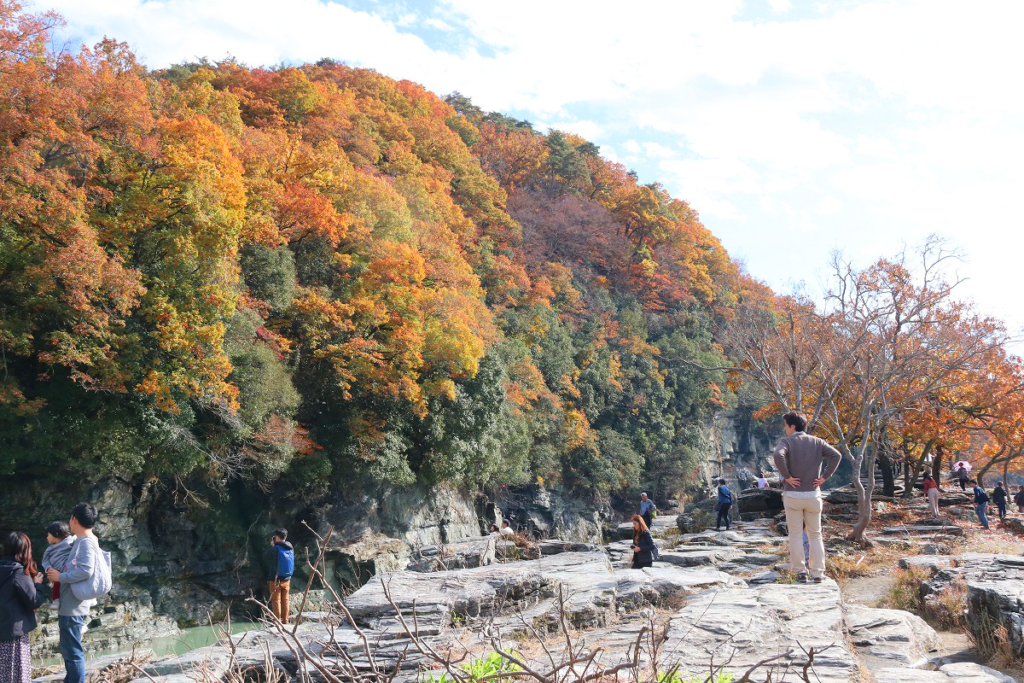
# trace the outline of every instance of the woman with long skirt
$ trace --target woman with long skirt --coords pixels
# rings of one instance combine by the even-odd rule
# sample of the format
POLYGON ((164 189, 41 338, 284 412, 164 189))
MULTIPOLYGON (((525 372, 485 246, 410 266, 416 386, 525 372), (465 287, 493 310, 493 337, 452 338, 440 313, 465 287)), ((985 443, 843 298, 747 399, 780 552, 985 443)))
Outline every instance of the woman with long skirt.
POLYGON ((46 591, 36 589, 44 579, 32 558, 32 547, 28 536, 22 532, 12 532, 4 539, 3 556, 0 560, 0 683, 31 683, 31 656, 29 633, 37 627, 35 611, 46 599, 46 591))

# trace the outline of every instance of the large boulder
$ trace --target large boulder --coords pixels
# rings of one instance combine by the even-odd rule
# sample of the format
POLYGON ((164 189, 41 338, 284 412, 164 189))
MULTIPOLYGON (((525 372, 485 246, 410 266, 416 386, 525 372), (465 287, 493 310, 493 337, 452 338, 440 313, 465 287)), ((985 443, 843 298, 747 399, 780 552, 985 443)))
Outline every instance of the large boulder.
MULTIPOLYGON (((730 671, 741 672, 773 654, 793 653, 781 663, 799 665, 806 660, 804 650, 815 649, 813 679, 825 683, 849 683, 860 680, 860 663, 847 641, 840 590, 833 581, 814 585, 772 584, 748 588, 726 588, 693 596, 670 620, 662 650, 664 664, 668 666, 678 662, 682 674, 692 674, 707 670, 712 662, 727 663, 730 671)), ((765 681, 769 672, 763 669, 754 676, 755 681, 765 681)), ((777 675, 770 680, 781 680, 777 675)))
POLYGON ((872 669, 898 666, 902 668, 917 669, 928 666, 929 660, 938 650, 939 642, 937 633, 923 619, 906 611, 872 608, 859 605, 850 605, 846 611, 846 623, 851 641, 863 661, 872 669))
POLYGON ((781 489, 749 489, 739 493, 736 499, 738 512, 744 515, 751 513, 762 513, 757 517, 772 517, 784 509, 781 489))

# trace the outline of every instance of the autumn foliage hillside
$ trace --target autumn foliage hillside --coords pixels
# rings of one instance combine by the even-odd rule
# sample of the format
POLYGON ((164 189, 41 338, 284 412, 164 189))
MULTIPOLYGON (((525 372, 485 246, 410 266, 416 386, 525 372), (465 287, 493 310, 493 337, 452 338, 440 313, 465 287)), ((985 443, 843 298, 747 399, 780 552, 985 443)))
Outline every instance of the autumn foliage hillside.
POLYGON ((474 486, 542 479, 602 492, 646 483, 669 488, 682 483, 702 445, 700 426, 712 410, 730 400, 721 375, 695 370, 685 359, 713 365, 719 355, 711 330, 736 307, 746 280, 691 207, 600 156, 597 146, 569 134, 536 132, 524 122, 480 111, 459 94, 443 99, 417 85, 328 61, 294 68, 250 68, 232 62, 189 64, 151 72, 113 40, 75 54, 51 52, 48 35, 57 17, 27 15, 11 0, 0 0, 0 438, 0 469, 5 474, 42 472, 56 463, 128 477, 244 478, 309 497, 355 479, 402 484, 447 481, 474 486))

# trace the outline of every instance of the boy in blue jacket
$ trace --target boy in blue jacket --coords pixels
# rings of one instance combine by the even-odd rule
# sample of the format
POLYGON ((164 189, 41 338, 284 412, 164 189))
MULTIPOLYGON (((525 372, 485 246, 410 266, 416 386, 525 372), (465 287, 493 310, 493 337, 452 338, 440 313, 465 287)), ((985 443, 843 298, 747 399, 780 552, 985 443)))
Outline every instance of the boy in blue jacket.
POLYGON ((726 526, 726 530, 730 530, 731 522, 730 510, 733 502, 732 494, 726 485, 726 480, 723 478, 719 480, 717 503, 716 507, 718 514, 716 524, 716 531, 720 529, 723 519, 726 526))
POLYGON ((274 531, 266 557, 271 568, 269 574, 269 583, 270 605, 272 613, 284 624, 288 623, 290 612, 290 582, 294 569, 294 547, 286 540, 288 533, 286 529, 281 528, 274 531))

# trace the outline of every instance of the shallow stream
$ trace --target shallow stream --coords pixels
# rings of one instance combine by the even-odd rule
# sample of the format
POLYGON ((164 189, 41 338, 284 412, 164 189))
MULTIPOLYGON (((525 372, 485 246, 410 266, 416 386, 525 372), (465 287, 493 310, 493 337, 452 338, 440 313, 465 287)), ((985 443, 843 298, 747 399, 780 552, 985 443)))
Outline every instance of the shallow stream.
MULTIPOLYGON (((194 649, 215 644, 223 637, 225 627, 219 624, 214 626, 202 626, 183 629, 176 635, 157 638, 139 648, 154 651, 156 659, 167 656, 184 654, 194 649)), ((103 650, 90 649, 88 645, 88 634, 85 635, 87 660, 117 654, 131 654, 131 648, 115 648, 103 650)), ((62 659, 58 656, 41 658, 33 657, 33 668, 47 667, 56 665, 63 666, 62 659)), ((231 633, 235 634, 259 628, 260 624, 254 622, 243 621, 231 623, 231 633)))

